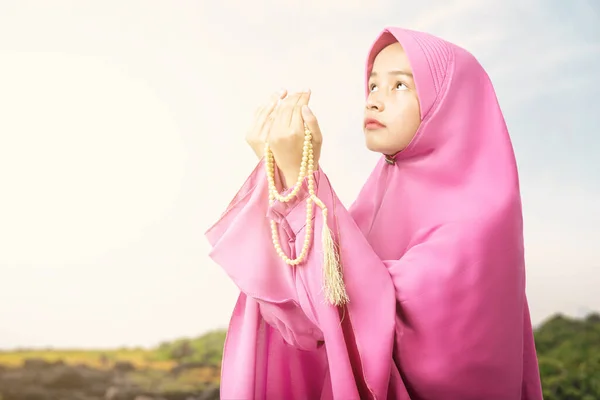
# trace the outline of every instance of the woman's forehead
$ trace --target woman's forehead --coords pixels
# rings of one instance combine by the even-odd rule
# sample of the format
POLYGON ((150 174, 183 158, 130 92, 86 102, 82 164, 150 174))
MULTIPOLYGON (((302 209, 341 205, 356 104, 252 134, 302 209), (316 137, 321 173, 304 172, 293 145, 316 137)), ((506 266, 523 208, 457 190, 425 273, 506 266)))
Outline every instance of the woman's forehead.
POLYGON ((396 42, 383 48, 376 56, 373 63, 373 72, 377 73, 378 69, 384 69, 388 70, 392 68, 408 72, 412 72, 407 55, 400 43, 396 42))

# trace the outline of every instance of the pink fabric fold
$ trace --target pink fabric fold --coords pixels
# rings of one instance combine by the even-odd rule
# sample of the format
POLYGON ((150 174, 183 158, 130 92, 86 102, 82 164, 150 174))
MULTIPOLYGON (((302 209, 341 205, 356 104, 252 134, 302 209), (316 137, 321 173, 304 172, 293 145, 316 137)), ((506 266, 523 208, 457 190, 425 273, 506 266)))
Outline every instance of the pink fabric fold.
POLYGON ((317 208, 314 221, 315 241, 306 263, 292 269, 278 258, 271 242, 268 218, 279 220, 281 242, 292 257, 301 249, 304 232, 306 187, 295 204, 268 206, 266 180, 260 163, 225 213, 207 234, 213 248, 211 256, 229 275, 242 291, 232 317, 224 352, 222 387, 222 399, 330 399, 541 400, 542 396, 538 367, 526 295, 522 213, 517 170, 512 144, 489 77, 471 53, 431 35, 398 28, 385 28, 375 41, 368 55, 366 77, 379 50, 396 41, 401 43, 411 63, 420 100, 422 123, 413 141, 388 164, 381 159, 349 211, 343 207, 322 170, 315 172, 318 195, 330 210, 330 223, 339 246, 350 303, 341 311, 325 303, 322 294, 320 231, 323 222, 317 208))
MULTIPOLYGON (((342 310, 326 303, 322 290, 322 281, 321 214, 315 213, 315 245, 304 264, 295 268, 287 265, 274 253, 267 215, 274 213, 291 214, 281 207, 269 209, 267 188, 263 167, 259 164, 223 217, 206 233, 213 248, 210 255, 227 273, 240 289, 241 294, 233 314, 224 351, 221 386, 223 399, 386 399, 393 362, 395 300, 394 289, 386 267, 373 252, 351 217, 332 191, 329 184, 322 185, 323 172, 317 171, 317 194, 329 207, 333 216, 329 223, 340 246, 347 289, 352 301, 342 310)), ((283 218, 280 231, 280 242, 288 244, 288 255, 293 258, 302 247, 304 222, 289 224, 283 218)), ((288 211, 299 210, 303 207, 292 207, 288 211)))

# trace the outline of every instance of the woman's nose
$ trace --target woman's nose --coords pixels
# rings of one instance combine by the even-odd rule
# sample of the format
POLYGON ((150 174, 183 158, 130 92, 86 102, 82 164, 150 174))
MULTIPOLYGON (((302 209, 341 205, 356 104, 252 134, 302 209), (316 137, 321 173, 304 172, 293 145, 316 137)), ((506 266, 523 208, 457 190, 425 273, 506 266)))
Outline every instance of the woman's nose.
POLYGON ((378 98, 377 94, 373 93, 371 93, 371 94, 367 99, 366 106, 367 110, 378 111, 383 111, 384 107, 384 103, 378 98))
POLYGON ((379 111, 383 111, 384 107, 384 103, 373 98, 371 98, 367 100, 366 107, 368 110, 379 111))

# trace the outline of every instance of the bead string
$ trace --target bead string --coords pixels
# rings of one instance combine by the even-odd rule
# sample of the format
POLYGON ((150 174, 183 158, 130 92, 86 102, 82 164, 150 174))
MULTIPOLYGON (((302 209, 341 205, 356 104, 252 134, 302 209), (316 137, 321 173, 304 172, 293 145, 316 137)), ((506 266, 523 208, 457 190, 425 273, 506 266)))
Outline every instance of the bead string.
POLYGON ((276 200, 284 203, 292 201, 298 194, 306 177, 309 195, 306 201, 306 218, 305 235, 302 249, 299 255, 294 259, 290 259, 284 252, 281 246, 276 221, 270 220, 273 245, 279 257, 288 265, 296 266, 302 263, 306 258, 310 248, 313 231, 312 221, 313 213, 313 203, 321 208, 323 220, 323 235, 324 269, 323 267, 325 297, 332 304, 338 306, 345 304, 349 301, 345 288, 337 251, 331 232, 327 224, 328 209, 325 205, 316 195, 314 187, 314 158, 311 132, 305 125, 305 134, 302 158, 298 179, 293 188, 287 195, 281 195, 277 190, 275 182, 275 163, 273 154, 268 143, 265 144, 265 160, 269 194, 269 202, 271 206, 276 200))
POLYGON ((269 201, 271 205, 277 200, 284 203, 289 202, 298 195, 305 177, 308 177, 307 181, 310 196, 306 200, 306 232, 302 249, 299 255, 294 259, 290 259, 282 250, 279 238, 277 224, 274 220, 270 220, 273 244, 277 253, 283 261, 292 266, 302 263, 308 254, 308 251, 310 247, 312 231, 313 201, 315 197, 314 186, 314 162, 312 144, 312 133, 306 128, 303 152, 299 176, 293 188, 287 195, 283 196, 278 193, 275 182, 275 167, 274 157, 267 142, 265 149, 265 158, 269 191, 269 201))

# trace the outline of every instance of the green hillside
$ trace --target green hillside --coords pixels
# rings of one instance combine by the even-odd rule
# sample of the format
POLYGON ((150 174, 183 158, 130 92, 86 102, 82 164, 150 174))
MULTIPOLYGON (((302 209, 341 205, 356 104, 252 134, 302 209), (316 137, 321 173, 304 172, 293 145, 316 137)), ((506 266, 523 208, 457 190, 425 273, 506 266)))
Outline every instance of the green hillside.
MULTIPOLYGON (((117 349, 108 351, 92 350, 27 350, 0 352, 0 400, 46 399, 77 400, 105 399, 108 393, 130 393, 132 399, 140 395, 150 399, 178 400, 183 399, 217 399, 222 349, 225 338, 225 331, 218 330, 193 338, 183 338, 163 343, 152 349, 117 349)), ((535 338, 543 384, 545 400, 600 400, 600 314, 595 313, 581 319, 557 315, 547 320, 536 329, 535 338)), ((124 394, 114 398, 128 399, 130 395, 124 394)))

